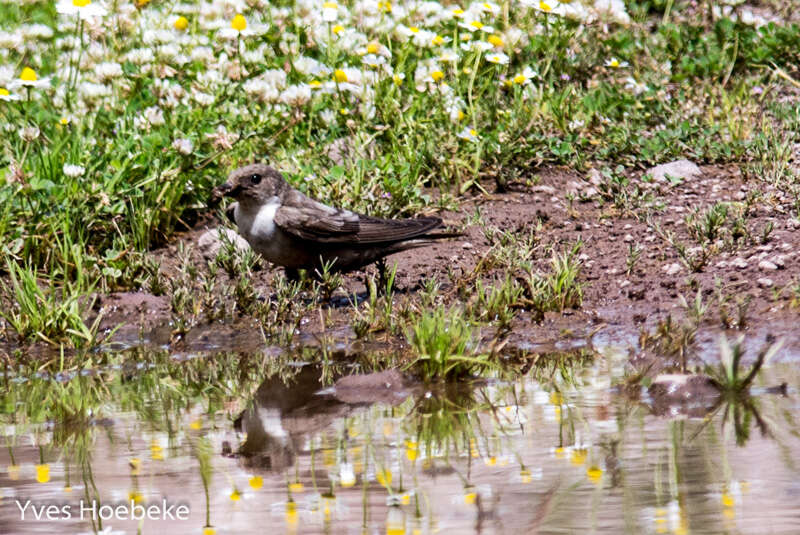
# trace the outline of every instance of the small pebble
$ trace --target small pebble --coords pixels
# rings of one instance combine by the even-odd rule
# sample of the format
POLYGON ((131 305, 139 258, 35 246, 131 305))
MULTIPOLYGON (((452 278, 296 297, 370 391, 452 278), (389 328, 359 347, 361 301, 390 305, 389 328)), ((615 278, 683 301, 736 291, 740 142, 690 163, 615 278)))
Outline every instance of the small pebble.
POLYGON ((756 281, 759 287, 764 288, 769 288, 773 286, 774 284, 773 280, 769 278, 760 278, 756 281))
POLYGON ((761 260, 758 265, 759 269, 766 271, 773 271, 778 269, 778 266, 774 263, 767 260, 761 260))

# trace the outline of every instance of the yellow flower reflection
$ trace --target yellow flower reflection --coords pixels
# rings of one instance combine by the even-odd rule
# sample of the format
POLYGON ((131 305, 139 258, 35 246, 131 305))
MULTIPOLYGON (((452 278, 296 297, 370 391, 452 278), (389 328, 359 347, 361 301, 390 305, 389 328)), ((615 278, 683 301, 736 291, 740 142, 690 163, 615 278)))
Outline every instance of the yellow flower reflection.
POLYGON ((391 470, 387 469, 382 469, 377 472, 376 477, 378 483, 385 487, 390 487, 392 480, 392 474, 391 470))
POLYGON ((19 479, 20 471, 20 466, 18 465, 9 465, 7 469, 9 479, 13 481, 17 481, 19 479))
POLYGON ((587 469, 587 476, 590 481, 596 484, 598 484, 602 481, 602 477, 603 473, 602 469, 595 465, 593 465, 587 469))
POLYGON ((405 517, 402 509, 398 507, 390 507, 387 515, 386 526, 386 535, 404 535, 406 531, 405 528, 405 517))
POLYGON ((263 486, 263 478, 260 476, 255 475, 249 479, 249 483, 250 487, 256 490, 261 489, 263 486))
POLYGON ((576 466, 580 466, 585 464, 587 457, 588 451, 583 448, 576 448, 572 450, 570 459, 572 464, 576 466))
POLYGON ((418 456, 418 443, 415 441, 405 440, 406 455, 407 459, 412 462, 416 460, 418 456))
POLYGON ((291 526, 296 525, 298 521, 298 517, 297 506, 294 500, 290 500, 286 504, 285 513, 286 523, 291 526))
POLYGON ((50 468, 49 464, 45 463, 46 464, 39 464, 35 466, 36 474, 36 481, 40 483, 46 483, 50 481, 50 468))

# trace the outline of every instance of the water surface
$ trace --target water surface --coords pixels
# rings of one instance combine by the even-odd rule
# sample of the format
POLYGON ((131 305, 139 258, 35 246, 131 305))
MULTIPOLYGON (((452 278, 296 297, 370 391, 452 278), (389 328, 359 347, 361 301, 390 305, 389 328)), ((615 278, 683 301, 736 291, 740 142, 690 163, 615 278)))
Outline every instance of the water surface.
POLYGON ((538 366, 516 380, 491 379, 444 389, 421 386, 387 394, 339 396, 326 386, 354 369, 346 363, 328 366, 308 365, 269 353, 250 355, 225 354, 175 355, 138 350, 108 357, 89 372, 48 376, 25 370, 7 372, 3 378, 0 437, 0 532, 7 533, 351 533, 355 534, 510 533, 787 533, 800 533, 800 437, 799 368, 785 361, 763 371, 751 399, 731 403, 666 405, 619 387, 625 375, 626 353, 611 351, 554 365, 538 366), (186 506, 188 519, 90 521, 91 509, 80 520, 80 507, 129 504, 186 506), (31 506, 54 505, 71 512, 37 520, 29 507, 23 519, 20 507, 30 500, 31 506), (786 381, 788 396, 766 388, 786 381))

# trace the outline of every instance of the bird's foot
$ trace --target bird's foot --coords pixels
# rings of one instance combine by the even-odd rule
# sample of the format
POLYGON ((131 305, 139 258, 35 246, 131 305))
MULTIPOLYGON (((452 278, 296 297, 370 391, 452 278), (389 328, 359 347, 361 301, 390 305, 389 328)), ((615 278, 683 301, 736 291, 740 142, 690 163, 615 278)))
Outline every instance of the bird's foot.
POLYGON ((284 272, 286 277, 289 282, 295 282, 299 283, 301 280, 301 276, 299 270, 295 268, 284 268, 284 272))

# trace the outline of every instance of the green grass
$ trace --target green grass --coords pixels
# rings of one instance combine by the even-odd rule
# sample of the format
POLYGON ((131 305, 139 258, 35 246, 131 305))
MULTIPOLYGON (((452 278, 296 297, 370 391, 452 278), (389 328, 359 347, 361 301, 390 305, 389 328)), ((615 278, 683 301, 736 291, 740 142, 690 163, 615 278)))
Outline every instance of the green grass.
POLYGON ((492 367, 492 363, 488 356, 477 354, 475 344, 475 331, 461 311, 454 309, 448 310, 443 307, 439 307, 432 311, 423 311, 420 316, 412 325, 406 335, 407 339, 415 354, 411 368, 426 381, 446 380, 469 376, 492 367))
MULTIPOLYGON (((630 2, 631 25, 581 24, 574 20, 516 7, 503 13, 481 15, 503 42, 493 50, 509 55, 508 65, 491 63, 482 51, 457 49, 458 62, 439 61, 441 78, 415 81, 416 70, 470 33, 454 19, 426 21, 423 14, 412 14, 397 22, 431 31, 444 41, 434 46, 344 19, 342 28, 363 33, 363 47, 373 42, 391 53, 387 61, 396 77, 383 73, 354 94, 341 85, 330 91, 310 90, 311 99, 293 105, 262 97, 252 84, 264 73, 285 78, 285 87, 328 82, 339 73, 308 74, 297 68, 298 57, 309 57, 354 78, 378 71, 362 65, 363 56, 330 26, 321 38, 298 16, 285 17, 272 8, 244 11, 252 28, 259 20, 271 25, 257 35, 227 42, 192 13, 186 34, 170 27, 173 4, 150 3, 114 22, 115 34, 98 41, 82 26, 67 21, 48 3, 4 3, 0 9, 5 31, 21 31, 34 22, 54 29, 54 37, 27 37, 25 50, 12 47, 3 61, 18 77, 24 65, 51 79, 48 87, 9 89, 21 100, 0 102, 0 119, 11 127, 0 143, 0 230, 4 269, 28 271, 28 277, 68 285, 83 277, 102 291, 160 286, 144 254, 168 242, 176 230, 189 228, 206 212, 209 193, 233 167, 255 160, 268 161, 280 168, 296 187, 331 203, 381 216, 411 215, 427 207, 453 207, 465 191, 486 189, 488 178, 502 191, 513 181, 526 180, 541 166, 565 165, 581 171, 593 166, 611 170, 599 196, 625 210, 649 201, 646 194, 629 186, 625 173, 682 156, 701 162, 745 162, 749 173, 800 195, 788 164, 789 148, 797 141, 798 105, 778 102, 783 87, 796 81, 800 32, 795 24, 754 27, 724 18, 715 21, 692 12, 683 3, 630 2), (151 43, 150 30, 165 30, 186 61, 179 62, 151 43), (94 74, 100 62, 118 62, 122 74, 105 81, 94 74), (155 59, 142 65, 135 51, 156 48, 155 59), (65 38, 76 39, 78 61, 64 48, 65 38), (538 74, 523 83, 519 77, 527 66, 538 74), (81 165, 83 173, 64 173, 65 164, 81 165), (87 97, 87 81, 105 94, 87 97), (465 129, 478 133, 473 140, 462 139, 465 129), (190 151, 180 149, 179 140, 191 141, 190 151)), ((528 279, 523 286, 538 310, 559 310, 579 304, 582 296, 572 276, 574 266, 558 266, 559 280, 528 279), (554 296, 540 299, 544 287, 554 296)), ((238 288, 240 309, 254 311, 247 288, 238 288)), ((704 240, 720 231, 715 222, 702 222, 704 240)), ((64 327, 45 336, 54 340, 76 326, 64 327)), ((6 284, 3 297, 16 302, 13 286, 6 284)), ((228 28, 230 13, 215 21, 228 28)), ((79 281, 77 294, 87 294, 87 286, 79 281)), ((230 272, 236 269, 224 260, 221 267, 230 272)), ((698 258, 686 262, 699 270, 698 258)), ((85 305, 75 312, 86 317, 85 305)))

